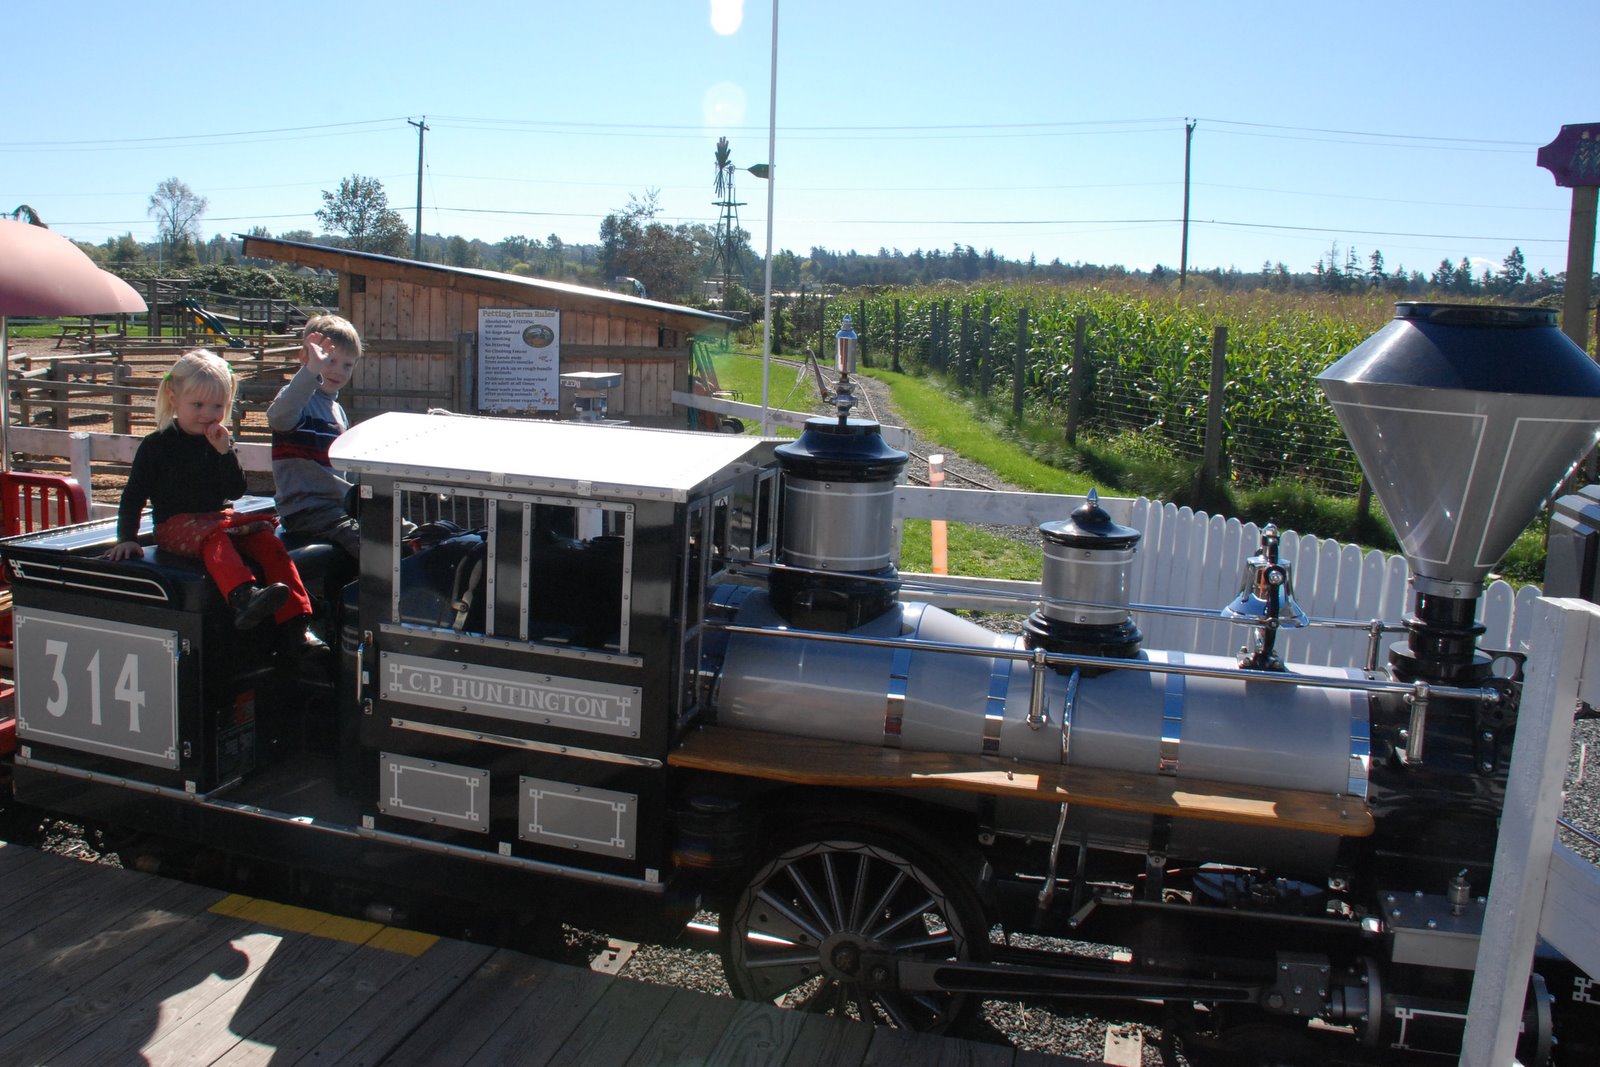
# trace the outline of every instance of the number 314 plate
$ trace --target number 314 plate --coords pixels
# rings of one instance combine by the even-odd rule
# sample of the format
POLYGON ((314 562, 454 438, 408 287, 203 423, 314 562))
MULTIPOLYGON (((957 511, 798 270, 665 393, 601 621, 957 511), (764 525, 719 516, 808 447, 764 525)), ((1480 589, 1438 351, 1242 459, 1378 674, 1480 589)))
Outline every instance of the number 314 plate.
POLYGON ((178 768, 177 674, 179 638, 177 632, 33 609, 17 609, 14 617, 18 740, 52 744, 164 768, 178 768))

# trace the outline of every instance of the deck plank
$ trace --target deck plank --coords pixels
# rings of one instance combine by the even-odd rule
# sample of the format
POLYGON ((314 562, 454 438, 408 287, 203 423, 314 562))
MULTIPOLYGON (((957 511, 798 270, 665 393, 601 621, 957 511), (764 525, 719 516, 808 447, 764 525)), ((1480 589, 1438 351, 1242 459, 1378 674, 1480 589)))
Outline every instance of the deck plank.
POLYGON ((577 1067, 588 1062, 653 1067, 700 1064, 772 1067, 951 1064, 966 1067, 1036 1067, 1069 1061, 1041 1054, 886 1029, 599 974, 481 945, 436 939, 226 894, 149 875, 47 855, 28 856, 0 841, 0 875, 32 869, 49 880, 60 908, 31 913, 33 922, 0 946, 0 974, 8 985, 0 1026, 0 1062, 68 1067, 130 1062, 240 1067, 333 1064, 378 1067, 447 1063, 526 1067, 577 1067))
POLYGON ((11 988, 38 967, 43 966, 82 945, 85 931, 113 928, 130 915, 156 903, 175 892, 177 884, 134 874, 127 877, 80 877, 78 861, 51 858, 60 869, 47 900, 37 901, 35 906, 6 907, 6 922, 0 929, 0 952, 11 960, 11 968, 0 975, 0 1002, 8 998, 11 988))
POLYGON ((803 1013, 784 1011, 771 1005, 742 1001, 704 1062, 709 1067, 774 1067, 786 1063, 788 1051, 805 1020, 803 1013))
POLYGON ((626 979, 618 979, 607 983, 603 994, 547 1062, 547 1067, 583 1067, 597 1063, 615 1063, 634 1054, 658 1028, 658 1021, 672 1000, 673 990, 669 987, 626 979))
POLYGON ((182 964, 160 971, 160 984, 132 1003, 125 1004, 49 1062, 67 1067, 94 1067, 128 1057, 129 1052, 157 1046, 168 1035, 191 1025, 198 1027, 205 1012, 236 983, 250 980, 267 963, 279 942, 275 936, 261 932, 239 934, 236 920, 226 920, 203 941, 200 956, 183 958, 182 964))
POLYGON ((70 882, 72 861, 50 856, 51 862, 35 863, 19 867, 14 873, 7 871, 4 880, 8 920, 5 931, 0 931, 0 940, 18 930, 29 929, 36 922, 54 913, 54 896, 63 884, 70 882))
POLYGON ((492 947, 456 941, 440 941, 420 956, 406 960, 387 983, 368 991, 353 986, 341 995, 367 994, 341 1024, 306 1049, 299 1059, 309 1063, 350 1065, 376 1064, 414 1030, 442 1003, 462 987, 496 951, 492 947))
POLYGON ((357 946, 336 940, 304 934, 257 931, 248 935, 253 960, 255 950, 268 953, 261 965, 227 984, 224 991, 178 1027, 170 1028, 140 1050, 151 1067, 207 1065, 248 1039, 249 1034, 286 1006, 296 1002, 305 989, 346 959, 357 946))
POLYGON ((551 1060, 616 980, 584 969, 547 963, 538 988, 530 990, 509 1021, 495 1028, 467 1064, 477 1067, 541 1067, 551 1060))
POLYGON ((160 925, 138 950, 129 954, 111 953, 119 958, 102 974, 79 988, 59 978, 44 1008, 36 1008, 26 1024, 0 1039, 0 1062, 83 1063, 110 1062, 143 1045, 154 1033, 164 998, 180 994, 214 974, 215 967, 229 968, 237 951, 224 939, 235 930, 232 921, 202 912, 160 925))
POLYGON ((790 1065, 829 1064, 857 1064, 862 1062, 873 1040, 875 1027, 858 1021, 830 1016, 805 1014, 801 1029, 792 1042, 786 1063, 790 1065))
MULTIPOLYGON (((87 931, 82 944, 45 960, 41 967, 31 969, 29 980, 6 994, 6 1011, 0 1017, 0 1062, 48 1062, 56 1052, 77 1041, 127 1005, 152 995, 170 973, 207 951, 208 939, 224 929, 222 920, 203 914, 203 890, 182 886, 161 900, 170 907, 150 907, 121 919, 118 925, 87 931)), ((17 960, 10 953, 0 953, 0 966, 11 967, 17 960)))
POLYGON ((676 1067, 680 1065, 705 1063, 739 1008, 741 1003, 726 997, 713 997, 681 989, 673 990, 667 1004, 655 1025, 626 1061, 622 1067, 676 1067))
MULTIPOLYGON (((420 969, 449 968, 445 956, 455 962, 461 942, 438 942, 428 951, 439 953, 425 964, 415 964, 412 958, 366 945, 353 945, 349 955, 314 981, 293 991, 293 997, 274 1005, 270 1014, 248 1020, 247 1029, 233 1028, 244 1038, 216 1059, 211 1067, 260 1067, 298 1062, 312 1055, 312 1051, 339 1036, 361 1009, 377 998, 386 1005, 388 996, 406 987, 407 975, 420 969)), ((466 955, 479 960, 488 954, 487 948, 466 955)), ((325 1054, 313 1059, 332 1063, 325 1054)))
MULTIPOLYGON (((143 874, 104 867, 85 872, 83 862, 51 856, 51 861, 62 867, 62 878, 55 883, 54 905, 35 917, 22 909, 7 911, 10 938, 0 938, 0 951, 17 957, 14 971, 0 977, 0 999, 8 995, 8 986, 33 967, 58 964, 62 958, 83 951, 87 930, 96 935, 115 934, 124 924, 138 925, 148 911, 165 912, 175 908, 187 915, 193 908, 205 908, 218 892, 143 874)), ((98 948, 108 947, 101 941, 98 948)))
POLYGON ((873 1032, 873 1039, 865 1057, 861 1062, 862 1067, 974 1067, 1012 1067, 1016 1052, 1015 1048, 954 1038, 930 1040, 930 1035, 877 1026, 873 1032))

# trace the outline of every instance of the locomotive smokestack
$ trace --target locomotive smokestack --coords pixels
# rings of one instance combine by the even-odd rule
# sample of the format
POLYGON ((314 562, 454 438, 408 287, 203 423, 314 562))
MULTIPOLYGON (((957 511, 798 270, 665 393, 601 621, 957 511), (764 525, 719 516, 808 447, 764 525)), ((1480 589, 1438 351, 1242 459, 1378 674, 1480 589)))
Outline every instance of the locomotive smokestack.
POLYGON ((878 617, 895 604, 898 594, 898 572, 894 565, 893 489, 909 456, 884 442, 877 422, 845 418, 842 410, 840 419, 812 418, 799 439, 774 449, 784 476, 778 560, 783 566, 772 574, 768 587, 774 608, 790 623, 807 628, 847 631, 878 617))
POLYGON ((1099 504, 1097 491, 1091 489, 1084 503, 1067 520, 1047 522, 1039 527, 1043 544, 1042 605, 1023 624, 1027 647, 1044 647, 1047 651, 1121 658, 1136 657, 1143 637, 1129 614, 1129 574, 1134 554, 1142 536, 1138 530, 1117 524, 1099 504))
POLYGON ((1474 682, 1487 674, 1487 658, 1476 652, 1476 604, 1484 579, 1572 467, 1591 449, 1600 433, 1600 368, 1559 330, 1551 309, 1399 302, 1393 320, 1317 377, 1390 519, 1412 571, 1417 604, 1408 646, 1391 649, 1391 664, 1399 676, 1454 684, 1474 682))

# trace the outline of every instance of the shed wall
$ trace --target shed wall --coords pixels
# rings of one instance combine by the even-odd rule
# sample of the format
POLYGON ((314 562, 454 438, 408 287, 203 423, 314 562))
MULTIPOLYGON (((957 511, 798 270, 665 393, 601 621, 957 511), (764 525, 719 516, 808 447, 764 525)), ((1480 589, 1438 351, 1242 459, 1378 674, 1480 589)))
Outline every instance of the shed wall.
MULTIPOLYGON (((670 394, 689 389, 691 338, 685 331, 664 327, 647 311, 640 315, 565 308, 559 300, 538 303, 510 300, 500 293, 477 292, 455 275, 448 285, 430 285, 402 278, 341 273, 340 302, 345 314, 362 334, 366 351, 343 401, 356 422, 385 410, 424 411, 435 406, 459 412, 476 412, 476 329, 479 308, 554 307, 561 311, 561 371, 620 371, 624 384, 609 395, 609 416, 645 426, 682 426, 683 416, 674 412, 670 394)), ((575 396, 563 388, 560 411, 563 418, 573 410, 575 396)))

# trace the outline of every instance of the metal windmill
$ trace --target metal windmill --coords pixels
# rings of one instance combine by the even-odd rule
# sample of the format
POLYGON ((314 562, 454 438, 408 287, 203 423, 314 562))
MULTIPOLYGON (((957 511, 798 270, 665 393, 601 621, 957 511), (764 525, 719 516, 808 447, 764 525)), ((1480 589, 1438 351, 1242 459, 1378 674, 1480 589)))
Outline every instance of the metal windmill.
POLYGON ((720 210, 715 237, 715 264, 720 266, 722 300, 726 299, 733 283, 744 277, 741 248, 743 235, 739 225, 738 208, 744 203, 736 200, 734 175, 737 169, 731 161, 731 151, 727 137, 718 140, 715 156, 716 161, 715 204, 720 210))

